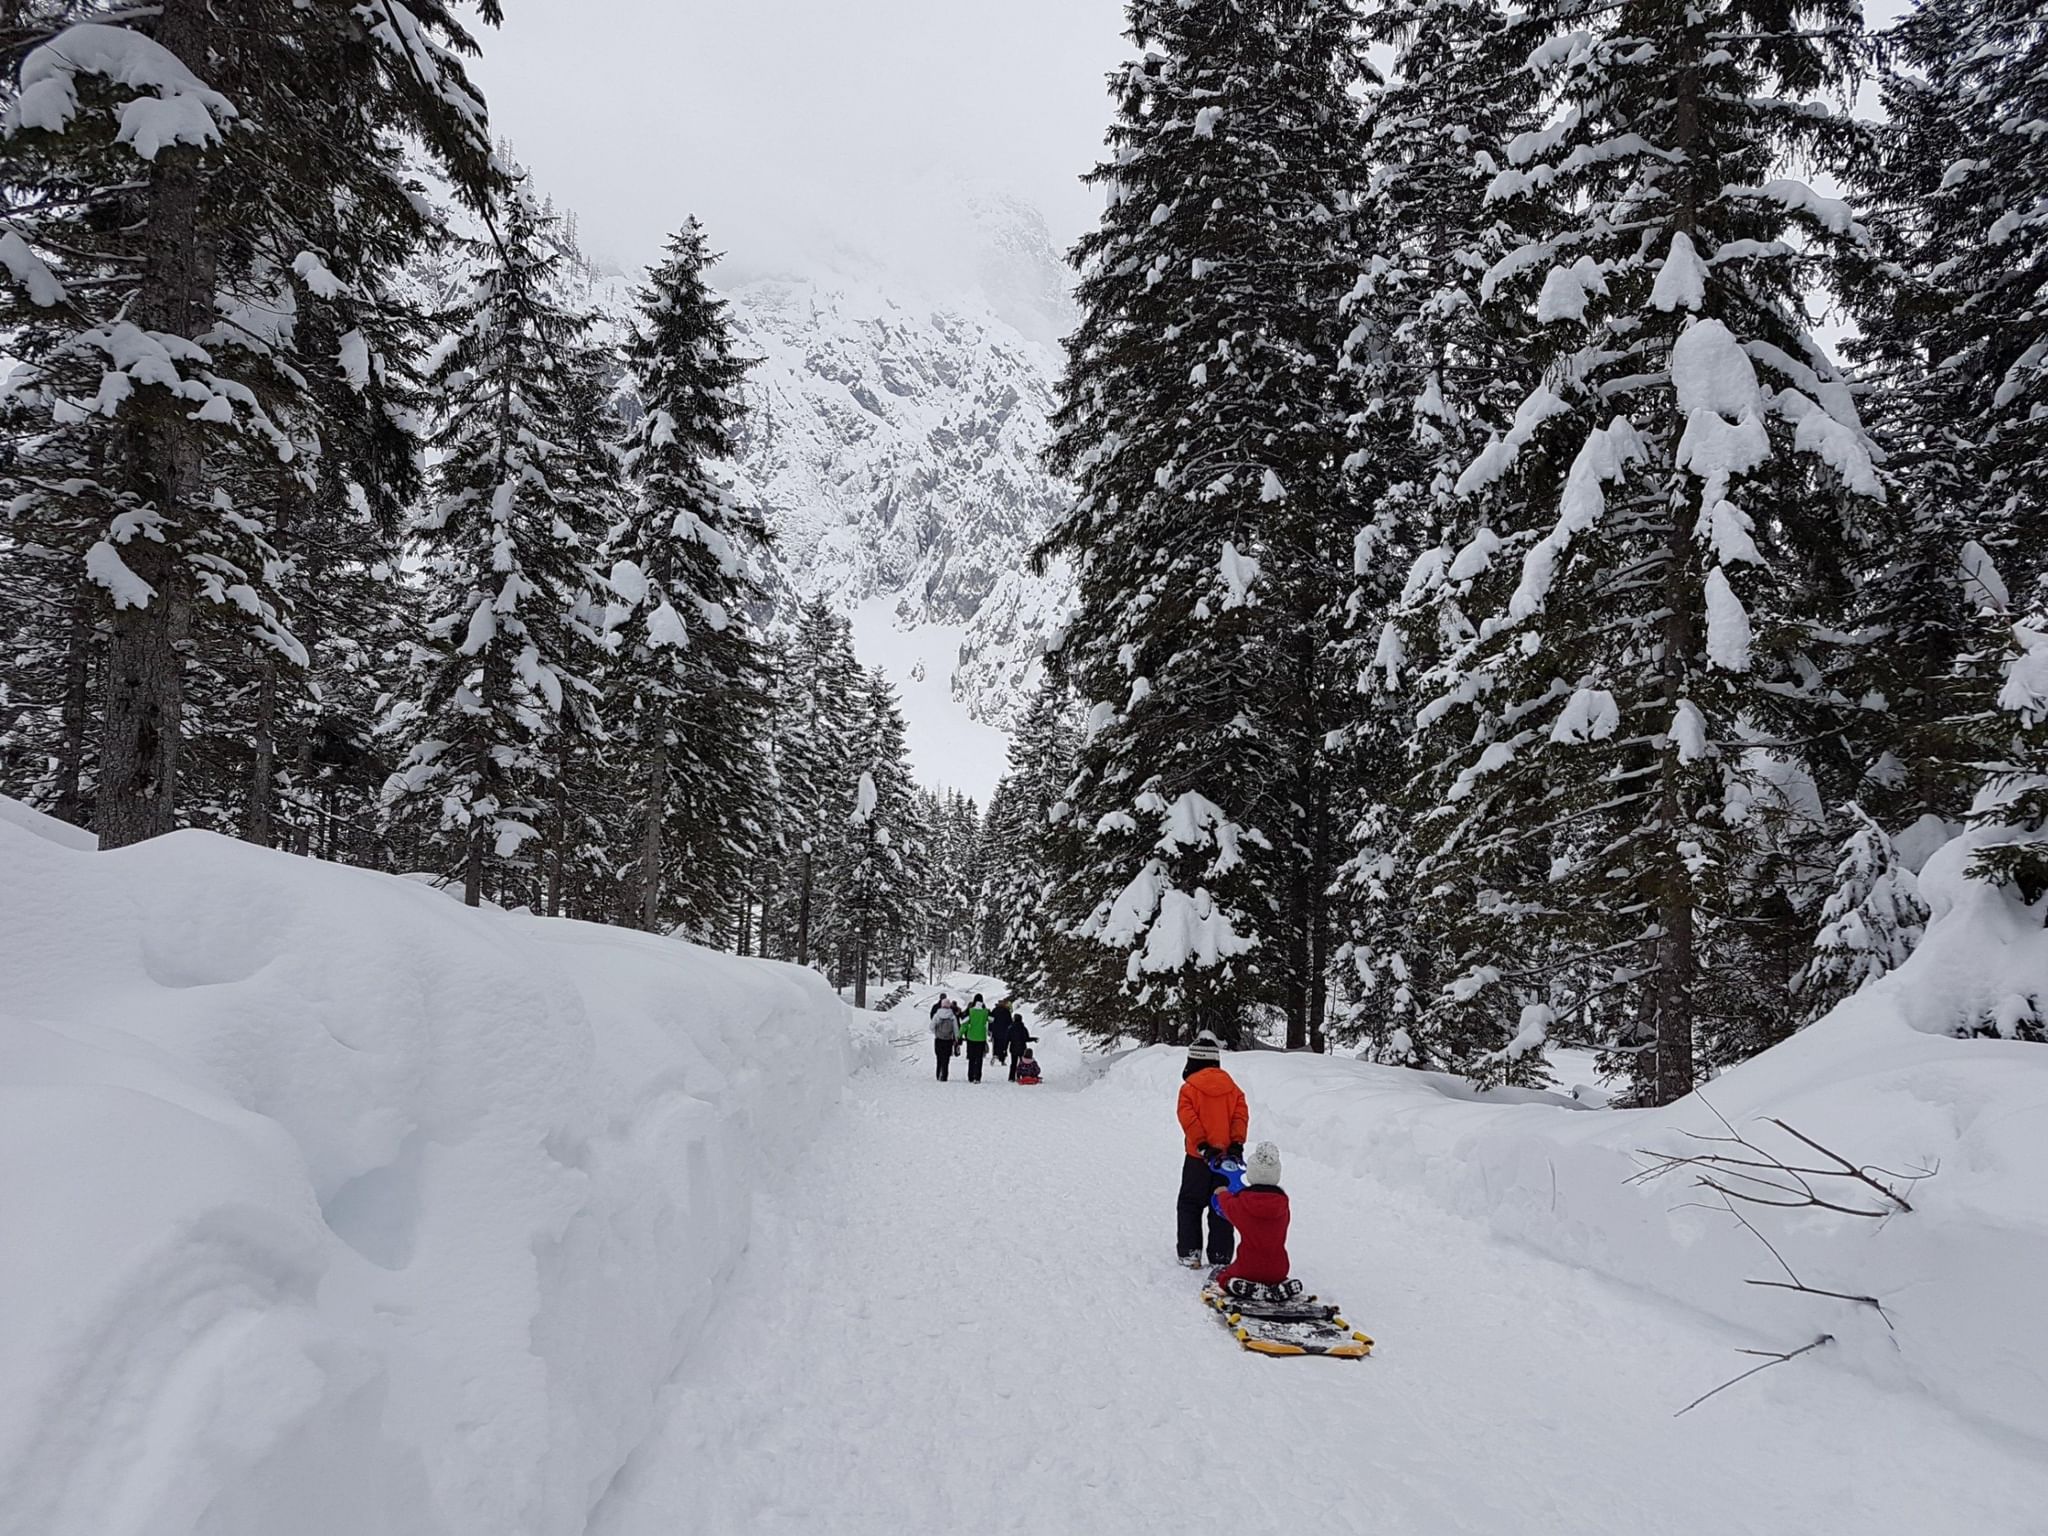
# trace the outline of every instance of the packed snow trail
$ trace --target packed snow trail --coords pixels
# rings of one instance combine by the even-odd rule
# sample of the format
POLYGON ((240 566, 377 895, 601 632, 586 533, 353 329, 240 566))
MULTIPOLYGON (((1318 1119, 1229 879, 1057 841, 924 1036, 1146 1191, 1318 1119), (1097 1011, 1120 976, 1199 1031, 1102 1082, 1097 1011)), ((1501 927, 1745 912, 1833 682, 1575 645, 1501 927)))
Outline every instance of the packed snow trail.
MULTIPOLYGON (((665 1420, 599 1505, 590 1536, 942 1536, 946 1533, 1162 1533, 1568 1536, 1930 1536, 2018 1536, 2043 1529, 2048 1471, 1922 1402, 1805 1361, 1771 1371, 1676 1420, 1674 1409, 1749 1364, 1734 1351, 1755 1342, 1597 1278, 1509 1247, 1399 1191, 1316 1167, 1311 1148, 1285 1148, 1296 1270, 1380 1343, 1369 1361, 1270 1360, 1242 1353, 1195 1299, 1196 1279, 1172 1261, 1172 1205, 1179 1167, 1172 1108, 1106 1085, 1080 1090, 1072 1048, 1049 1041, 1045 1087, 987 1083, 934 1083, 929 1045, 907 1039, 899 1067, 860 1075, 804 1179, 761 1200, 756 1239, 670 1395, 665 1420)), ((930 997, 898 1013, 907 1036, 930 997)))

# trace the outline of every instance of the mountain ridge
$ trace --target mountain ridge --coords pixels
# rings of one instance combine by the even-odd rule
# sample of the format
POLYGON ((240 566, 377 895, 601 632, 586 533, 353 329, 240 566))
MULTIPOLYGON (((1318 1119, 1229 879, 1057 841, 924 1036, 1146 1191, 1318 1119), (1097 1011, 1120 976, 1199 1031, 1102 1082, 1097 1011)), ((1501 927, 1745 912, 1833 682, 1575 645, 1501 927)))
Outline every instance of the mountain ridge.
MULTIPOLYGON (((755 360, 744 388, 748 407, 733 475, 737 492, 763 508, 776 541, 763 575, 775 618, 787 618, 804 602, 821 598, 846 615, 887 597, 900 627, 945 626, 960 631, 949 693, 974 721, 1007 729, 1018 720, 1036 683, 1043 647, 1070 599, 1072 579, 1062 566, 1034 574, 1028 557, 1064 500, 1065 489, 1042 467, 1060 359, 1056 341, 1073 322, 1061 267, 1041 216, 1014 199, 980 194, 963 199, 948 261, 898 280, 883 261, 850 246, 804 270, 748 275, 721 287, 739 352, 755 360)), ((590 301, 611 325, 631 325, 633 276, 584 265, 590 301)))

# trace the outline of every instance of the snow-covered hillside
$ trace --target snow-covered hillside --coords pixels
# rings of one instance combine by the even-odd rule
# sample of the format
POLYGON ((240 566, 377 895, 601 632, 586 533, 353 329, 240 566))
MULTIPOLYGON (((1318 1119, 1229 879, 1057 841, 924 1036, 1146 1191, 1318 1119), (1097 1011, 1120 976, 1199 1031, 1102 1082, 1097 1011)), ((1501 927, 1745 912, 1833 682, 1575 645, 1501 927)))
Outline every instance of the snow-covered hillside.
MULTIPOLYGON (((1063 271, 1041 216, 1011 198, 963 195, 943 212, 944 238, 958 255, 934 273, 896 270, 850 246, 819 255, 783 274, 726 274, 738 350, 758 360, 750 375, 740 490, 766 508, 778 544, 767 576, 778 610, 820 596, 848 615, 883 600, 898 628, 949 628, 944 684, 962 719, 1000 728, 1013 726, 1028 700, 1044 643, 1071 596, 1065 569, 1032 575, 1027 558, 1065 494, 1042 466, 1062 336, 1073 322, 1063 271)), ((615 274, 591 273, 590 298, 617 324, 627 323, 632 280, 615 274)), ((930 647, 914 641, 862 652, 872 665, 930 647)))
POLYGON ((75 832, 0 801, 0 1351, 0 1532, 15 1536, 576 1536, 591 1504, 652 1423, 656 1401, 749 1237, 752 1191, 792 1165, 840 1092, 850 1063, 846 1011, 816 974, 614 929, 467 909, 429 886, 187 832, 113 854, 86 851, 75 832))

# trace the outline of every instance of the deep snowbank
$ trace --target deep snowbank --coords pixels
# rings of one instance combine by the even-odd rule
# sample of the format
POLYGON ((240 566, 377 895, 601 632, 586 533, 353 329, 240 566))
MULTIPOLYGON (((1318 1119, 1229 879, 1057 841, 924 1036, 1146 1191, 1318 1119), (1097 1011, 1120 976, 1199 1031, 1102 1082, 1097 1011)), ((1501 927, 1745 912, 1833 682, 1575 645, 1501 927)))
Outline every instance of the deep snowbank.
POLYGON ((5 1536, 502 1536, 571 1534, 651 1422, 654 1402, 747 1240, 750 1186, 797 1155, 842 1087, 850 1063, 845 1008, 812 973, 609 929, 468 910, 424 886, 187 833, 110 855, 68 848, 16 808, 0 821, 0 1308, 0 1524, 5 1536))
MULTIPOLYGON (((1961 842, 1935 856, 1921 878, 1936 917, 1925 944, 1908 965, 1800 1035, 1707 1086, 1702 1097, 1738 1127, 1793 1161, 1821 1161, 1764 1122, 1776 1116, 1855 1162, 1897 1170, 1939 1169, 1909 1192, 1914 1211, 1881 1221, 1810 1211, 1745 1209, 1807 1286, 1881 1300, 1893 1327, 1868 1308, 1745 1283, 1788 1278, 1765 1248, 1681 1175, 1630 1185, 1650 1151, 1704 1150, 1685 1133, 1721 1133, 1713 1114, 1696 1098, 1664 1111, 1612 1111, 1461 1095, 1441 1078, 1344 1059, 1246 1052, 1227 1059, 1251 1099, 1254 1137, 1275 1139, 1290 1154, 1424 1191, 1439 1203, 1547 1256, 1663 1294, 1743 1327, 1760 1347, 1796 1348, 1827 1332, 1837 1343, 1818 1358, 1927 1394, 1983 1424, 2048 1444, 2048 1316, 2039 1289, 2048 1257, 2048 1047, 2005 1039, 1957 1039, 1947 1031, 2016 1012, 2020 999, 2048 999, 2048 940, 2038 915, 1961 874, 1971 849, 1961 842)), ((1141 1093, 1169 1110, 1184 1056, 1161 1048, 1125 1057, 1098 1091, 1141 1093)))

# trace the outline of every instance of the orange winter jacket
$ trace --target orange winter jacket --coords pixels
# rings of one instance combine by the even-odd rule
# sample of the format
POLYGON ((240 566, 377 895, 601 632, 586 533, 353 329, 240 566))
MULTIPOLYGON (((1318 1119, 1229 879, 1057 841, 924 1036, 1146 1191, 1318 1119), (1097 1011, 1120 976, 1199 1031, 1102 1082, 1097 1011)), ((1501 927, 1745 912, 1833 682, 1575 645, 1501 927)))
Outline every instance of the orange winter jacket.
POLYGON ((1178 1099, 1178 1120, 1184 1132, 1187 1156, 1200 1156, 1200 1148, 1205 1145, 1219 1152, 1233 1144, 1245 1141, 1248 1134, 1248 1106, 1244 1095, 1232 1078, 1219 1066, 1200 1069, 1182 1081, 1178 1099))

